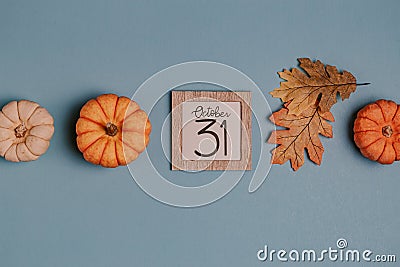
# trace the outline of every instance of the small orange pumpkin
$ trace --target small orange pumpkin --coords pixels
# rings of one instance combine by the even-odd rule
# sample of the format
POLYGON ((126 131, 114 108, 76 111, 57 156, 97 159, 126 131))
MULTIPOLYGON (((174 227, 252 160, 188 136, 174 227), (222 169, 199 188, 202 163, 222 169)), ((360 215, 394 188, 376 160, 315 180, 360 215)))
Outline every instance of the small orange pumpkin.
POLYGON ((77 141, 77 145, 86 160, 94 164, 110 168, 128 164, 137 158, 140 153, 144 151, 149 142, 149 137, 151 130, 151 124, 146 113, 140 109, 139 105, 135 102, 126 97, 119 97, 114 94, 104 94, 88 101, 81 109, 79 118, 76 125, 77 141))
POLYGON ((388 100, 380 100, 367 105, 358 112, 354 125, 354 140, 363 155, 371 160, 376 161, 382 164, 391 164, 396 160, 400 160, 400 107, 395 102, 388 100))

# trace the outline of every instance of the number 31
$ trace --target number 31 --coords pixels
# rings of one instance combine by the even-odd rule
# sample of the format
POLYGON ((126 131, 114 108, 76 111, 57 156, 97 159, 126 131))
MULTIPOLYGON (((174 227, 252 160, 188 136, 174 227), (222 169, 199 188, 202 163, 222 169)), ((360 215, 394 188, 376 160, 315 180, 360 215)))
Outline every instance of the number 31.
MULTIPOLYGON (((216 119, 202 119, 194 121, 197 122, 211 122, 208 124, 203 128, 199 131, 196 133, 199 135, 205 134, 209 134, 214 137, 215 141, 215 149, 210 153, 208 153, 204 154, 196 150, 194 152, 197 156, 204 157, 210 157, 216 154, 219 149, 220 145, 220 142, 218 134, 213 131, 209 130, 208 129, 216 123, 216 119)), ((227 156, 227 123, 225 119, 220 125, 221 128, 224 128, 224 134, 223 138, 224 142, 224 155, 227 156)))

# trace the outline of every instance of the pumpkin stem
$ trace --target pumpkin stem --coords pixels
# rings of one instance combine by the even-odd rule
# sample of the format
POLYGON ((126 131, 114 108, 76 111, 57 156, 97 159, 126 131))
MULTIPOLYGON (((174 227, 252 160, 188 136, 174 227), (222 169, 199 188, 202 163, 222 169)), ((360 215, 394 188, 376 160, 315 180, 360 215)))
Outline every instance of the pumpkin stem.
POLYGON ((110 136, 114 136, 116 135, 118 131, 118 127, 112 123, 110 122, 109 121, 106 125, 106 134, 110 136))
POLYGON ((21 123, 21 124, 14 129, 15 135, 18 138, 23 138, 25 135, 27 131, 27 129, 24 122, 21 123))
POLYGON ((392 136, 393 132, 393 131, 390 125, 388 125, 383 127, 382 128, 382 134, 386 137, 388 138, 392 136))

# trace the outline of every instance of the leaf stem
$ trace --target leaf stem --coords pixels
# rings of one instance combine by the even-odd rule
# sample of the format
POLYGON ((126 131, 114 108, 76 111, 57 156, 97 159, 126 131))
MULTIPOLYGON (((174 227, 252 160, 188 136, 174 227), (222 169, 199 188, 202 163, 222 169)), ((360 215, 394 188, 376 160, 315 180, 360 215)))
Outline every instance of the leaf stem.
POLYGON ((362 86, 372 84, 370 83, 356 83, 356 86, 362 86))

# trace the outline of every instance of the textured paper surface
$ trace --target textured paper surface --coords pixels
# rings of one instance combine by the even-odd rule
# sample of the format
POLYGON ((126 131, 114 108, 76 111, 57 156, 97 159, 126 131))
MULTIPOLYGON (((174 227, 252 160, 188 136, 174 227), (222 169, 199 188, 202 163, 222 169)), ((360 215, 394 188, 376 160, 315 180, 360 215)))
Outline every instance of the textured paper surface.
POLYGON ((182 132, 182 155, 184 160, 208 160, 212 159, 219 160, 240 160, 241 125, 240 114, 241 111, 240 102, 184 102, 183 106, 182 123, 183 127, 182 132), (209 156, 201 156, 195 153, 195 151, 202 154, 214 154, 209 156), (208 132, 201 133, 202 129, 208 132), (215 124, 214 122, 207 120, 215 120, 215 124))

